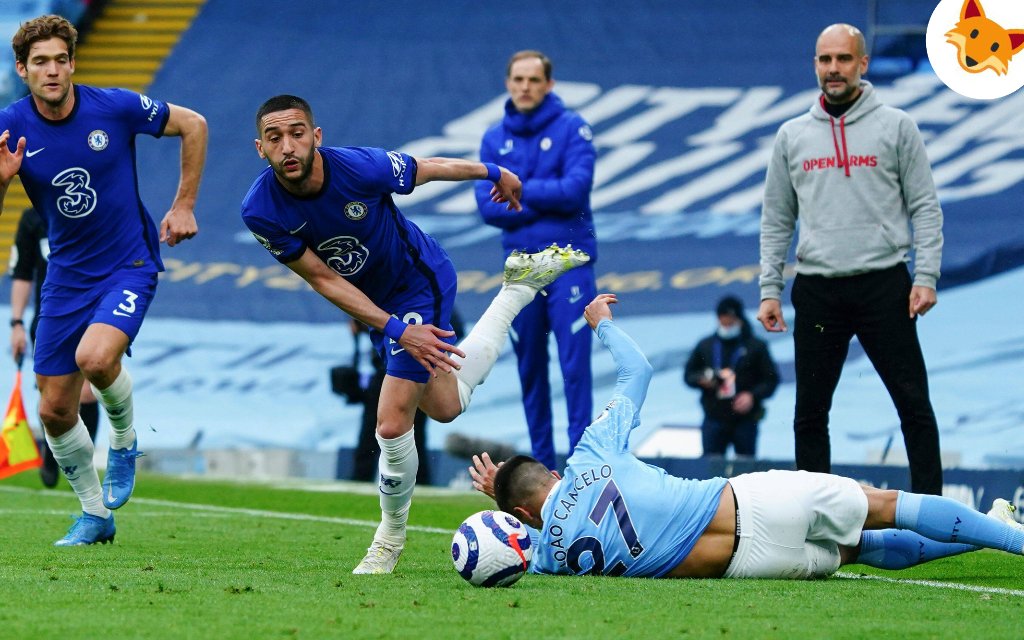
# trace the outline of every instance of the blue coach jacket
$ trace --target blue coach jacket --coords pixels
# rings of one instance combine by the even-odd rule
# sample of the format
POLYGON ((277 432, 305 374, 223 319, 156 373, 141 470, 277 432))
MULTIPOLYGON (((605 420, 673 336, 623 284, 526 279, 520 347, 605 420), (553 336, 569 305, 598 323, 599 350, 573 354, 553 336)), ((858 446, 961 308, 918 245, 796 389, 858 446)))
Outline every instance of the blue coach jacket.
POLYGON ((593 262, 597 257, 597 245, 590 200, 596 154, 589 125, 580 115, 567 109, 557 95, 550 92, 536 109, 528 113, 517 112, 510 99, 506 103, 503 121, 487 131, 481 143, 480 160, 500 165, 517 174, 523 182, 522 212, 506 211, 506 205, 490 202, 491 182, 479 181, 475 188, 476 199, 484 221, 503 230, 502 241, 506 255, 513 250, 539 251, 554 242, 587 251, 593 262))

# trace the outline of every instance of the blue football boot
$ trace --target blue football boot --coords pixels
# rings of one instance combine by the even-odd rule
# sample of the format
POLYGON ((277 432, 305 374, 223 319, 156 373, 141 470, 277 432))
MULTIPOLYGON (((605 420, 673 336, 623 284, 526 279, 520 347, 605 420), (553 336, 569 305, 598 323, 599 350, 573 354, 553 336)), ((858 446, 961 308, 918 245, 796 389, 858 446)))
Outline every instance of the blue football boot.
POLYGON ((136 459, 144 454, 137 451, 137 439, 130 448, 109 450, 106 472, 102 483, 103 501, 105 506, 112 510, 118 509, 128 501, 132 494, 135 482, 136 459))
POLYGON ((92 514, 84 513, 79 517, 75 518, 75 523, 64 537, 55 542, 53 546, 81 546, 99 543, 103 544, 114 541, 115 533, 115 527, 113 514, 104 519, 92 514))

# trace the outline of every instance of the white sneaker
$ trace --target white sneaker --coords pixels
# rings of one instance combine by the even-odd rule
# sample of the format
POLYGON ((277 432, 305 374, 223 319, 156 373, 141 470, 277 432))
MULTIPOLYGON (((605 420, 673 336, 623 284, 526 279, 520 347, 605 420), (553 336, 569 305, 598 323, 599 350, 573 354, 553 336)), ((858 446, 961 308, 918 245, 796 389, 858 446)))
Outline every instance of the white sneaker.
POLYGON ((1024 524, 1018 523, 1013 514, 1017 508, 1006 500, 1001 498, 996 498, 993 502, 992 508, 988 511, 987 515, 1020 530, 1024 530, 1024 524))
POLYGON ((379 541, 375 539, 367 551, 366 555, 353 571, 352 574, 388 574, 392 573, 401 555, 404 545, 394 545, 379 541))
POLYGON ((573 250, 570 244, 562 248, 554 244, 538 253, 525 253, 514 250, 505 261, 504 284, 523 284, 539 290, 550 284, 565 272, 589 262, 590 256, 582 250, 573 250))

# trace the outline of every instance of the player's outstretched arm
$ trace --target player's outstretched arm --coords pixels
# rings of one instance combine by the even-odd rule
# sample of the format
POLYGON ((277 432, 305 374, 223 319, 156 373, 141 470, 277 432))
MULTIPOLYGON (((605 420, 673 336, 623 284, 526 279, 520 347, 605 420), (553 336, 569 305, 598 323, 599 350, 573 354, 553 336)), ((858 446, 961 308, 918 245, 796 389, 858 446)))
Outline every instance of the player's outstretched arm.
POLYGON ((444 181, 489 180, 493 183, 491 198, 493 202, 507 203, 509 210, 521 211, 520 201, 522 186, 518 176, 504 168, 493 164, 452 158, 434 157, 431 158, 415 158, 417 165, 416 186, 437 180, 444 181))
POLYGON ((184 240, 194 237, 199 232, 194 210, 203 169, 205 164, 208 134, 207 125, 203 116, 185 107, 168 104, 170 114, 163 134, 181 137, 181 162, 179 186, 173 203, 160 225, 160 241, 165 242, 172 247, 184 240))
POLYGON ((0 137, 0 212, 3 208, 3 203, 10 183, 17 174, 20 169, 26 144, 26 140, 23 136, 19 138, 15 151, 11 152, 8 145, 10 134, 9 130, 4 130, 0 137))
POLYGON ((610 305, 618 302, 615 294, 600 294, 585 308, 584 317, 611 353, 617 366, 617 378, 614 394, 624 396, 630 399, 638 412, 643 404, 653 372, 653 368, 637 344, 621 329, 613 323, 610 305))
POLYGON ((432 374, 436 375, 436 367, 448 373, 461 367, 449 357, 448 352, 464 358, 465 354, 460 349, 439 339, 453 336, 455 332, 443 330, 433 325, 408 325, 398 320, 377 306, 361 291, 327 266, 313 251, 307 248, 300 258, 286 264, 289 268, 309 283, 312 288, 347 314, 393 339, 432 374))

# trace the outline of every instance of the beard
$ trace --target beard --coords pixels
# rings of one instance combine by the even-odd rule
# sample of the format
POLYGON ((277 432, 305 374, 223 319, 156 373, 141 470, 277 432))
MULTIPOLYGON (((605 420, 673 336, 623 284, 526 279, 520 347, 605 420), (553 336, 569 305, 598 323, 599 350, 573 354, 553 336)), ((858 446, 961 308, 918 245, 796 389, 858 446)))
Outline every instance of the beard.
POLYGON ((289 175, 284 166, 284 161, 278 164, 271 163, 274 172, 278 178, 284 182, 295 185, 299 185, 306 181, 312 171, 315 154, 315 150, 311 150, 309 154, 306 158, 293 158, 299 161, 300 165, 300 169, 298 175, 289 175))
POLYGON ((850 101, 859 89, 859 83, 856 85, 852 84, 845 78, 833 78, 824 78, 820 83, 820 88, 825 95, 827 100, 832 103, 841 104, 850 101), (838 90, 829 88, 827 84, 831 81, 841 81, 845 83, 844 87, 838 90))

